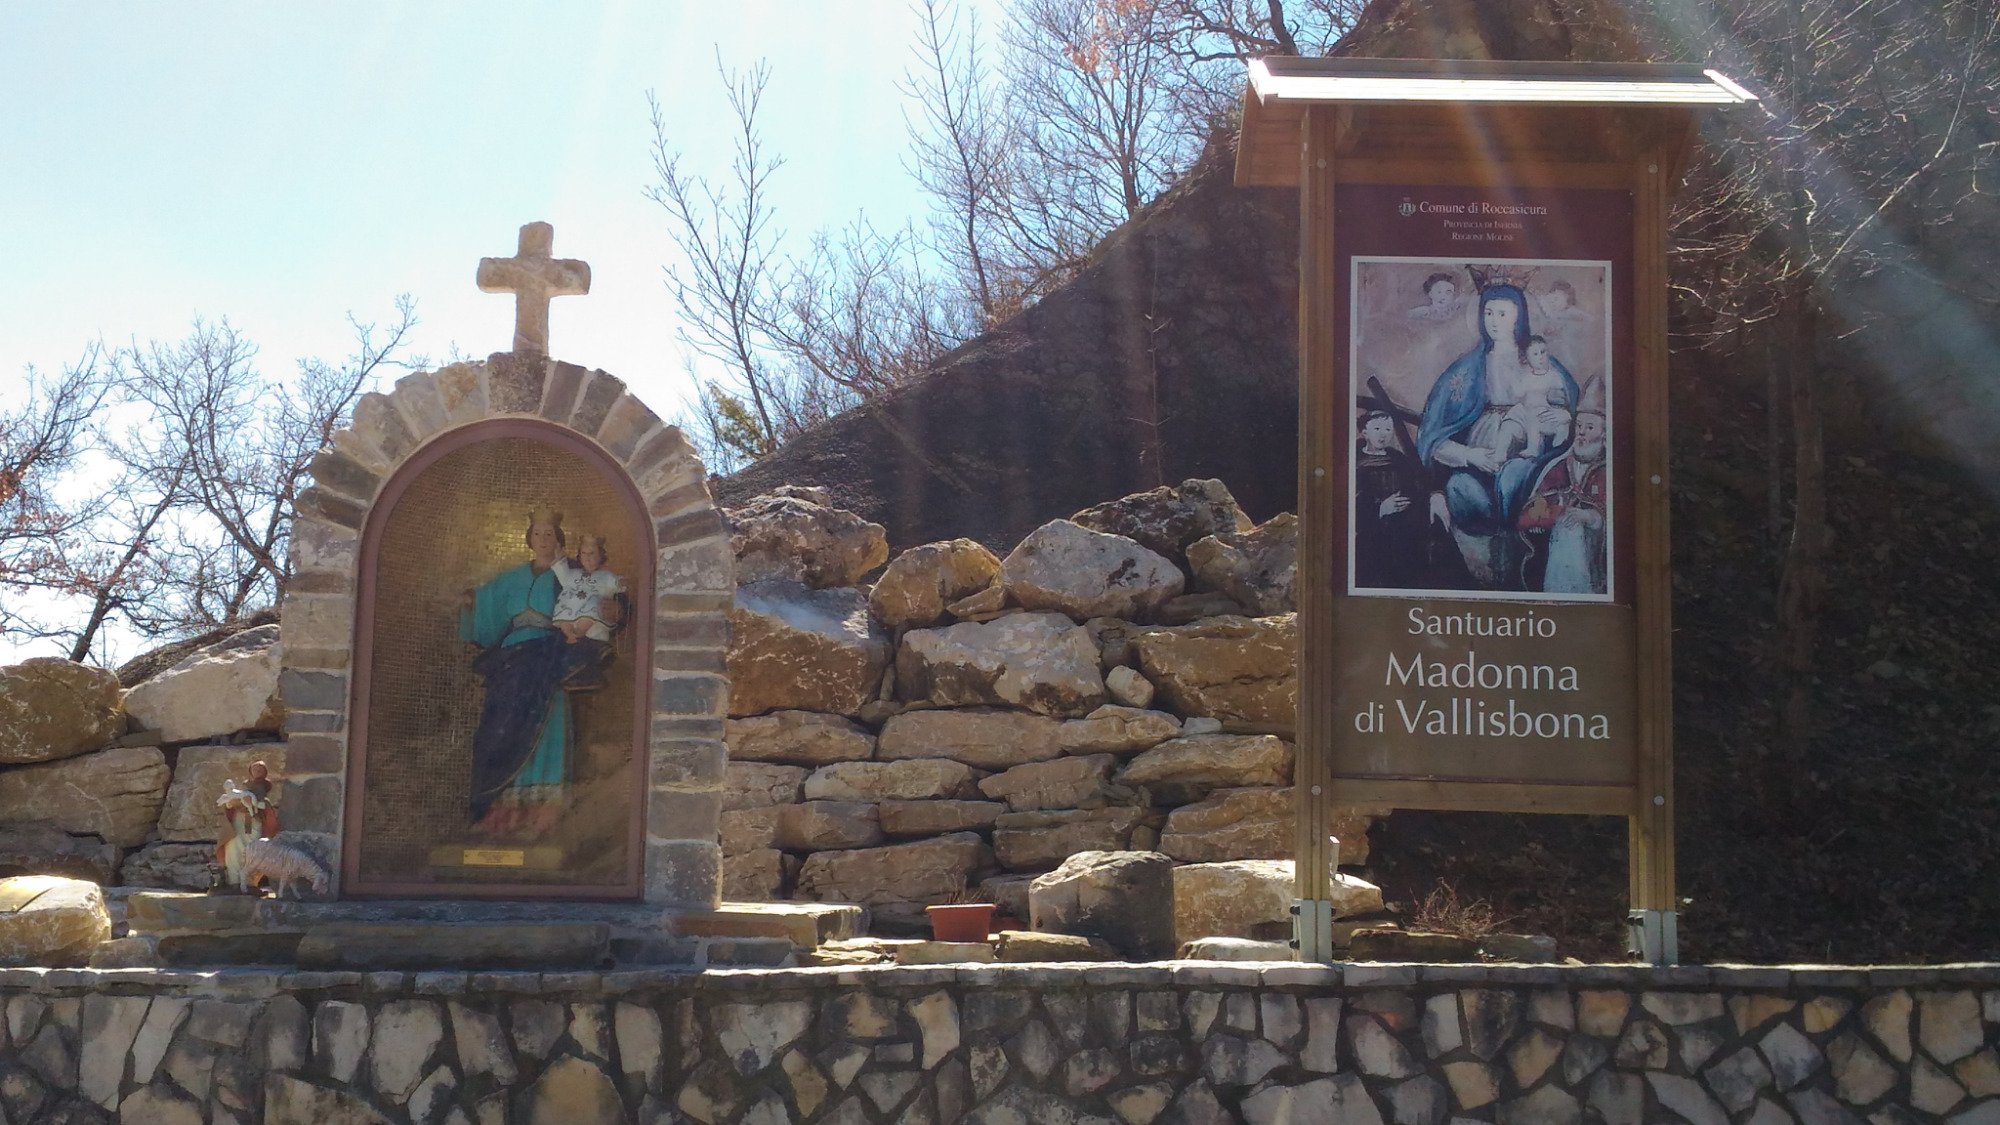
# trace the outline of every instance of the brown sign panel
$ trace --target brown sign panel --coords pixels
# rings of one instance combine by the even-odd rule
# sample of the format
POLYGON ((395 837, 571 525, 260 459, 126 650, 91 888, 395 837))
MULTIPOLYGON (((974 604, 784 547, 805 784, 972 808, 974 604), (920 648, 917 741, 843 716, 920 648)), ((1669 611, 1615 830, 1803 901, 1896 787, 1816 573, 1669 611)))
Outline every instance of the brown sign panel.
POLYGON ((1339 608, 1338 627, 1342 636, 1335 697, 1336 737, 1333 770, 1336 777, 1390 780, 1455 780, 1539 784, 1631 785, 1635 782, 1634 623, 1631 609, 1615 605, 1523 605, 1470 601, 1353 598, 1339 608))
POLYGON ((1334 191, 1333 317, 1336 322, 1336 425, 1345 427, 1334 514, 1333 620, 1337 647, 1330 775, 1336 779, 1631 787, 1638 776, 1633 526, 1632 193, 1600 188, 1342 183, 1334 191))

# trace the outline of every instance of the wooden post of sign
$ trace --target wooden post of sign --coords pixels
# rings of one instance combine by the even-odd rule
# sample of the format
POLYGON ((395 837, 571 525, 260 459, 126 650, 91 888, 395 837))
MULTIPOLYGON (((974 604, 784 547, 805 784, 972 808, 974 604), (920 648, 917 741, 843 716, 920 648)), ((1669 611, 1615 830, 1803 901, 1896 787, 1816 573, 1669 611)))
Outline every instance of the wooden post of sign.
POLYGON ((1674 888, 1667 400, 1666 211, 1691 136, 1692 106, 1736 104, 1752 97, 1717 73, 1683 67, 1272 58, 1251 63, 1237 182, 1300 188, 1298 697, 1295 947, 1301 960, 1333 960, 1332 872, 1339 859, 1327 831, 1338 808, 1360 806, 1625 816, 1629 823, 1632 950, 1657 965, 1678 959, 1674 888))
MULTIPOLYGON (((1299 702, 1294 784, 1298 812, 1295 836, 1295 947, 1300 960, 1329 962, 1334 951, 1330 873, 1338 858, 1332 853, 1327 830, 1338 807, 1330 766, 1331 724, 1334 716, 1333 577, 1337 552, 1330 535, 1301 535, 1298 560, 1299 702)), ((1341 461, 1333 440, 1337 395, 1330 377, 1336 343, 1330 317, 1299 317, 1299 516, 1305 527, 1333 527, 1341 461)), ((1300 297, 1302 309, 1324 307, 1332 300, 1334 266, 1332 164, 1337 107, 1308 108, 1298 150, 1302 231, 1321 232, 1300 244, 1300 297)))
POLYGON ((1691 137, 1692 117, 1682 113, 1679 120, 1628 120, 1626 136, 1641 136, 1650 141, 1629 165, 1633 176, 1636 281, 1633 313, 1641 411, 1658 422, 1638 429, 1636 522, 1638 538, 1636 607, 1639 645, 1636 656, 1639 769, 1634 808, 1628 820, 1630 903, 1628 949, 1641 959, 1654 964, 1678 964, 1678 947, 1674 826, 1670 531, 1668 414, 1667 221, 1673 186, 1678 182, 1691 137))

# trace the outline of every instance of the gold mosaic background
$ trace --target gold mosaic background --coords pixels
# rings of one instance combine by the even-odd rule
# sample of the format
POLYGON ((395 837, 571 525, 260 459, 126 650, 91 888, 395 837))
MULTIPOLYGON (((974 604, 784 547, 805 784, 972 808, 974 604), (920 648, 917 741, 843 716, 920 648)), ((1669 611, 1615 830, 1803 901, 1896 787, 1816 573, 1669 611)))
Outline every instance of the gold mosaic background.
POLYGON ((525 437, 499 437, 449 452, 411 481, 384 525, 376 560, 372 664, 360 846, 360 875, 369 882, 461 884, 471 882, 541 883, 570 886, 617 886, 629 875, 631 818, 639 814, 630 769, 635 753, 633 628, 616 634, 606 689, 570 698, 576 732, 568 806, 547 844, 560 847, 565 860, 559 870, 433 868, 430 851, 436 845, 487 844, 469 834, 468 794, 473 740, 483 696, 482 680, 469 667, 475 651, 457 633, 460 593, 530 559, 524 538, 530 510, 552 508, 562 512, 567 554, 573 557, 582 531, 605 535, 612 570, 636 599, 644 556, 641 530, 633 526, 614 483, 575 453, 525 437))

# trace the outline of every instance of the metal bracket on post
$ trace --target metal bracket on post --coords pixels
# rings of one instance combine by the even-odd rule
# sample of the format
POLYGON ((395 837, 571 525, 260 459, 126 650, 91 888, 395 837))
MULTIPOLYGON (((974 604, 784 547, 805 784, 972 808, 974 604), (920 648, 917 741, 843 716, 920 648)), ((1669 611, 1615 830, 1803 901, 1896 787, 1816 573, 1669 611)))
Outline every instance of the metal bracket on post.
POLYGON ((1331 963, 1334 959, 1333 922, 1334 914, 1332 900, 1317 900, 1295 899, 1291 909, 1294 922, 1294 936, 1291 943, 1296 960, 1304 962, 1331 963))
POLYGON ((1677 912, 1645 909, 1635 909, 1628 912, 1628 935, 1627 950, 1638 959, 1655 966, 1679 965, 1677 926, 1677 912))

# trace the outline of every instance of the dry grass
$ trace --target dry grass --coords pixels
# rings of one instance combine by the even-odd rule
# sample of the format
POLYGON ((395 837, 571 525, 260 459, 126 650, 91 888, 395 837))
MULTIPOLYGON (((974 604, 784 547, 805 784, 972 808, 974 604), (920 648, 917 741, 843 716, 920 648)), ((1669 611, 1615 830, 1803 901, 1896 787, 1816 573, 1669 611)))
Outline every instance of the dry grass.
POLYGON ((1492 904, 1483 899, 1461 900, 1456 888, 1450 882, 1441 881, 1416 908, 1411 920, 1412 929, 1448 934, 1475 941, 1497 931, 1511 919, 1498 915, 1492 904))

